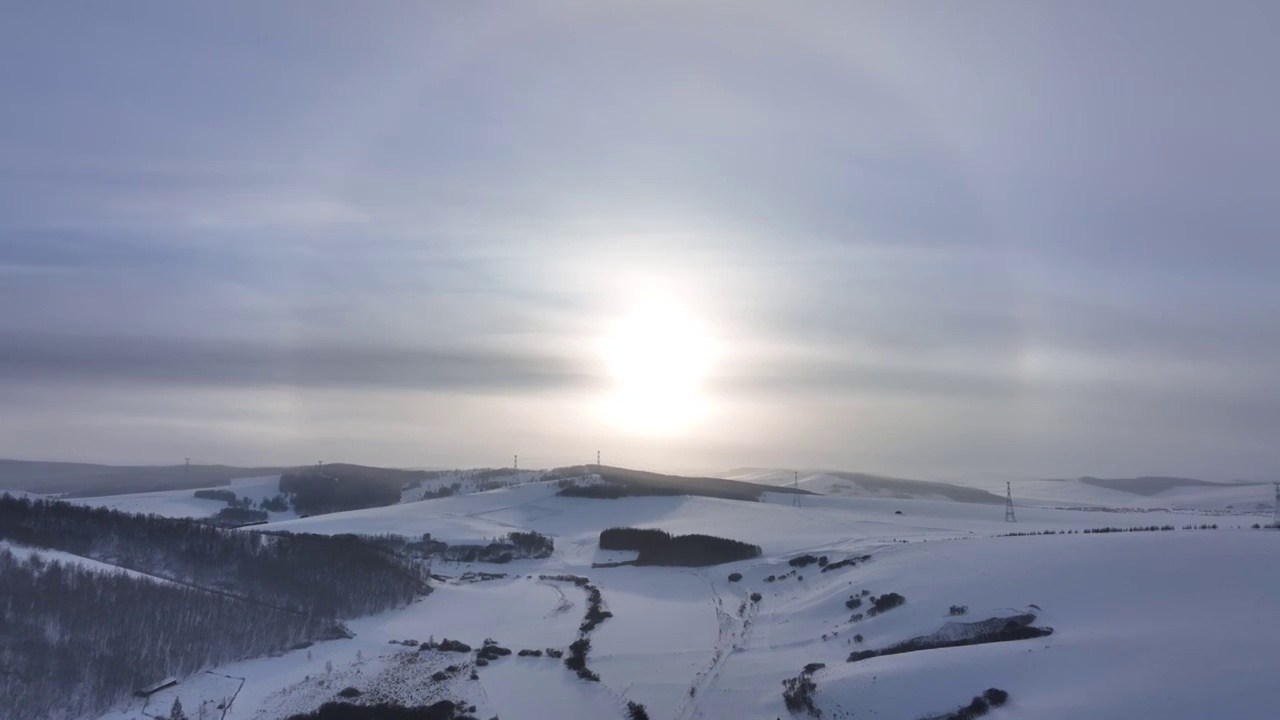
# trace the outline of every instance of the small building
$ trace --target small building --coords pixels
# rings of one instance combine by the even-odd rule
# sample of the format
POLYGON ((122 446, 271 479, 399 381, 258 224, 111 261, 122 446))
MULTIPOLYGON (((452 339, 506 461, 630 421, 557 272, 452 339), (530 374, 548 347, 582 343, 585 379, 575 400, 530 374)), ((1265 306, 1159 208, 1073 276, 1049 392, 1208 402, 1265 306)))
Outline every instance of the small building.
POLYGON ((162 690, 176 685, 178 681, 174 677, 170 677, 163 680, 138 690, 134 693, 136 697, 149 697, 162 690))

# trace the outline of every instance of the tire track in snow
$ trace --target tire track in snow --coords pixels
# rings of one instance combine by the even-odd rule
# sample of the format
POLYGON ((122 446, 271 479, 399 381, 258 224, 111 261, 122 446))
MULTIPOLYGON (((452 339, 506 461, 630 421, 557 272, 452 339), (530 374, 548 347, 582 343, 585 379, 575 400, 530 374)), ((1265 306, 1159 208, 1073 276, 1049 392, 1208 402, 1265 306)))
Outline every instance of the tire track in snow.
POLYGON ((742 648, 749 634, 756 611, 756 603, 747 602, 742 618, 736 618, 724 608, 723 599, 713 581, 704 574, 691 572, 706 581, 711 591, 712 603, 716 613, 718 625, 718 633, 711 660, 695 675, 688 694, 677 709, 676 720, 690 720, 701 715, 701 700, 717 681, 723 668, 733 653, 742 648))

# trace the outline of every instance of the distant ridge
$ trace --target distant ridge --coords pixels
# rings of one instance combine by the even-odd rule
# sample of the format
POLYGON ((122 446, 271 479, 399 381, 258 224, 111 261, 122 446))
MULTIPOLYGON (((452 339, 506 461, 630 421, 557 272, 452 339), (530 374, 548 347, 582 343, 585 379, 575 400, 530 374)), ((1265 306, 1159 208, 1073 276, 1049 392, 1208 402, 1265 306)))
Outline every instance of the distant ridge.
POLYGON ((852 482, 867 490, 899 495, 906 497, 922 495, 940 495, 956 502, 991 504, 1003 503, 1006 499, 985 490, 949 483, 898 478, 852 472, 834 471, 823 471, 828 475, 852 482))
POLYGON ((74 497, 102 496, 166 490, 212 487, 226 485, 231 479, 279 474, 284 469, 279 467, 239 467, 220 465, 192 465, 186 470, 182 464, 167 466, 119 466, 85 463, 36 461, 0 459, 0 489, 19 490, 43 494, 64 494, 74 497))
MULTIPOLYGON (((1213 482, 1190 478, 1151 476, 1128 478, 1100 478, 1085 476, 1077 479, 1081 483, 1098 487, 1145 496, 1153 496, 1178 487, 1230 487, 1234 484, 1213 482)), ((1244 484, 1261 484, 1259 483, 1240 483, 1244 484)))

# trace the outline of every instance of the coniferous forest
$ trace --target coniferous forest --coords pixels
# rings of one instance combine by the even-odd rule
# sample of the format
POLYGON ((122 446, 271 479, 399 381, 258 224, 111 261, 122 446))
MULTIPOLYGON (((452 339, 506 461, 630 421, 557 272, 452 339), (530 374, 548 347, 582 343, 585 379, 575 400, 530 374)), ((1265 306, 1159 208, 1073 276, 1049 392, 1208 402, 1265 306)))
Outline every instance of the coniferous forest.
POLYGON ((430 591, 421 570, 415 564, 351 536, 271 534, 221 529, 196 522, 82 507, 65 503, 19 499, 0 496, 0 539, 27 546, 65 551, 163 578, 158 580, 32 558, 21 560, 7 550, 0 551, 0 706, 13 717, 54 718, 102 710, 148 684, 171 675, 178 677, 213 665, 278 651, 331 634, 340 621, 400 606, 430 591))

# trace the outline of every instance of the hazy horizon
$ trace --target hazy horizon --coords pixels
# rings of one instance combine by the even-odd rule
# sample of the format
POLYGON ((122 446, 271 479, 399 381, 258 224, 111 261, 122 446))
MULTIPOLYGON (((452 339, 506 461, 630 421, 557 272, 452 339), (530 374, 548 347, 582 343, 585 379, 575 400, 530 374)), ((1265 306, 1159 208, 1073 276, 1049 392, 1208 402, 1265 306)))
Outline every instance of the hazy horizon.
POLYGON ((527 4, 30 4, 13 8, 0 34, 0 71, 9 99, 0 121, 0 457, 115 463, 273 465, 290 458, 408 467, 541 466, 594 462, 665 471, 708 472, 739 467, 828 467, 914 478, 1168 475, 1218 480, 1273 480, 1280 461, 1279 331, 1280 98, 1272 91, 1280 5, 1134 2, 1111 6, 1011 1, 929 5, 821 3, 816 6, 552 3, 527 4))

